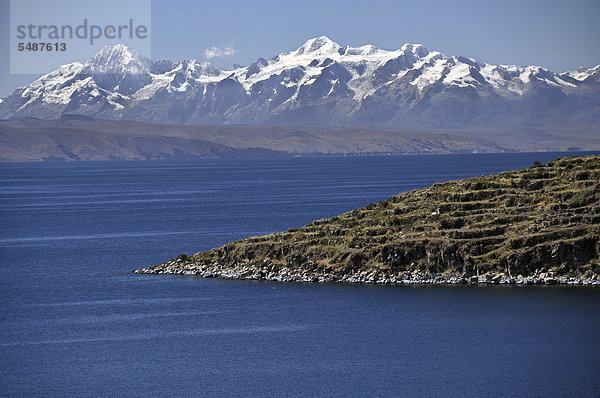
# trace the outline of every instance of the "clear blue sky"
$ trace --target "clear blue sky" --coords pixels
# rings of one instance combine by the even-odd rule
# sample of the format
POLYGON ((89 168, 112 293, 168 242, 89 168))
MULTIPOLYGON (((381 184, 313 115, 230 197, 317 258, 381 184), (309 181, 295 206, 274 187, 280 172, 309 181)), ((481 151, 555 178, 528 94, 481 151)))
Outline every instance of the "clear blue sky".
MULTIPOLYGON (((250 1, 230 0, 226 1, 152 0, 152 58, 179 60, 187 58, 205 59, 205 49, 213 47, 233 49, 233 55, 212 58, 213 62, 223 65, 239 64, 246 65, 260 57, 269 58, 281 52, 293 50, 311 37, 325 35, 342 45, 372 44, 385 49, 396 49, 408 42, 421 44, 449 55, 464 55, 493 64, 539 65, 558 72, 600 64, 600 0, 505 0, 501 1, 445 0, 399 1, 386 0, 356 1, 321 0, 283 1, 260 0, 250 1)), ((35 79, 36 75, 10 75, 8 58, 9 44, 9 0, 0 0, 1 35, 0 48, 4 56, 0 58, 0 98, 10 94, 14 89, 35 79)), ((119 12, 111 9, 107 14, 119 12)))

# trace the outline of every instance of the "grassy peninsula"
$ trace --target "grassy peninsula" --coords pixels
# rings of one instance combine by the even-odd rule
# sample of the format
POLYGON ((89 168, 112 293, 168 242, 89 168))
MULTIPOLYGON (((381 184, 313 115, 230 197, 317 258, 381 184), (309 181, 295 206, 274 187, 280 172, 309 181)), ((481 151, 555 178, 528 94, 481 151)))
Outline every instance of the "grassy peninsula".
POLYGON ((138 273, 180 274, 237 279, 256 279, 310 282, 404 283, 439 283, 600 284, 600 156, 560 158, 546 164, 537 163, 528 168, 491 175, 435 184, 429 187, 404 193, 333 218, 315 221, 299 229, 291 229, 286 232, 247 238, 192 256, 181 255, 165 263, 134 271, 138 273))

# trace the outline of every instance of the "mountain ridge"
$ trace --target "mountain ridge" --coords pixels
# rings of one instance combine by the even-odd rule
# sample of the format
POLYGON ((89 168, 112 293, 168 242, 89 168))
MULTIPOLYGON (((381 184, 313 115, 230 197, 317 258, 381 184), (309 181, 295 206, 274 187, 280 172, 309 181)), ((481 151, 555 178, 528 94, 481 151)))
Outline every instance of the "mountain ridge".
POLYGON ((574 127, 597 128, 600 122, 600 66, 557 74, 539 66, 492 65, 462 56, 447 56, 418 44, 406 44, 396 51, 383 50, 371 45, 355 47, 339 45, 324 35, 307 41, 296 50, 281 53, 269 60, 262 58, 246 67, 224 68, 198 60, 170 61, 152 61, 124 45, 103 48, 87 62, 64 65, 11 94, 0 102, 0 118, 31 116, 50 118, 73 113, 104 119, 122 119, 166 123, 197 124, 263 124, 291 126, 325 126, 381 128, 492 128, 551 127, 564 122, 574 127))

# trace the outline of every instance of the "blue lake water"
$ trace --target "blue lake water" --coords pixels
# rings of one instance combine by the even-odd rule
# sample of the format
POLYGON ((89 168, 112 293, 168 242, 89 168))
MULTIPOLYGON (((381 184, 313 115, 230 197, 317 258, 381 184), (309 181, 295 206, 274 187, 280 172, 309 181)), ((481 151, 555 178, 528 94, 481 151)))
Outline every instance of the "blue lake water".
POLYGON ((600 396, 600 287, 517 287, 316 285, 206 279, 179 276, 133 275, 131 270, 162 262, 181 253, 193 254, 245 236, 281 231, 378 201, 397 193, 439 182, 529 166, 536 160, 549 161, 563 153, 367 157, 258 160, 219 160, 184 162, 0 163, 0 395, 5 396, 550 396, 600 396))

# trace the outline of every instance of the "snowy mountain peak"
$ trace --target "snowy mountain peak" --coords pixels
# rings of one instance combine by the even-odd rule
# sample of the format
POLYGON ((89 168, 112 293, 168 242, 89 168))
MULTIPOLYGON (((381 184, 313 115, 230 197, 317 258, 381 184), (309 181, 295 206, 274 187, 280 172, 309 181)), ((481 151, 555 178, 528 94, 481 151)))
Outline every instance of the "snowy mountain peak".
POLYGON ((105 46, 93 57, 85 63, 85 67, 92 69, 95 73, 124 73, 137 74, 146 73, 150 70, 151 62, 149 59, 123 44, 119 44, 112 46, 105 46))
POLYGON ((325 36, 321 36, 314 38, 310 39, 303 44, 295 53, 296 55, 311 54, 319 55, 320 54, 329 54, 337 52, 341 47, 341 46, 325 36))
POLYGON ((570 77, 579 81, 583 81, 588 79, 588 78, 592 77, 591 81, 592 80, 600 80, 600 65, 596 66, 588 69, 589 68, 580 67, 576 70, 563 73, 562 75, 570 77))
POLYGON ((417 44, 407 43, 400 48, 400 52, 404 54, 412 54, 419 58, 423 58, 432 53, 438 54, 441 55, 441 53, 435 52, 433 52, 426 47, 421 44, 417 44))

